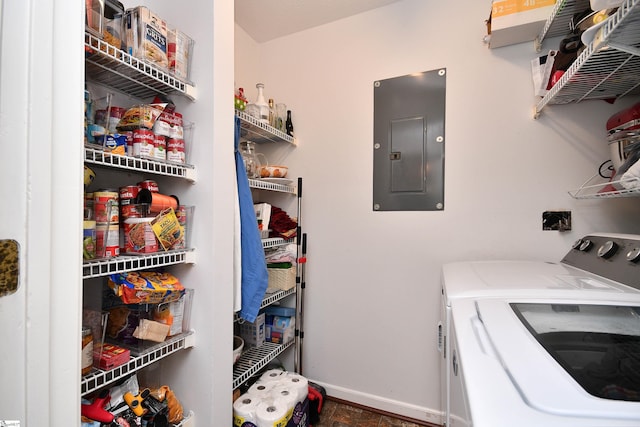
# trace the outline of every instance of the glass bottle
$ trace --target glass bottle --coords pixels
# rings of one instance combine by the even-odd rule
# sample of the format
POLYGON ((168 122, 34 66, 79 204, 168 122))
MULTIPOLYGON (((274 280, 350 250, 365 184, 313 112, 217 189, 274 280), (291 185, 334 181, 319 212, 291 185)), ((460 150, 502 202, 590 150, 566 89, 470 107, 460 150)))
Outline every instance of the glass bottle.
POLYGON ((271 97, 268 102, 269 110, 269 125, 273 127, 277 126, 276 125, 276 113, 274 105, 274 101, 271 97))
POLYGON ((291 117, 291 110, 287 110, 286 127, 286 131, 287 135, 292 136, 294 136, 294 129, 291 117))
POLYGON ((277 105, 276 103, 276 123, 275 127, 281 132, 285 132, 286 110, 287 112, 286 104, 282 103, 278 103, 277 105))
POLYGON ((266 101, 264 95, 264 84, 260 83, 255 85, 258 90, 257 98, 255 104, 259 107, 260 111, 259 121, 268 124, 269 122, 269 106, 266 101))

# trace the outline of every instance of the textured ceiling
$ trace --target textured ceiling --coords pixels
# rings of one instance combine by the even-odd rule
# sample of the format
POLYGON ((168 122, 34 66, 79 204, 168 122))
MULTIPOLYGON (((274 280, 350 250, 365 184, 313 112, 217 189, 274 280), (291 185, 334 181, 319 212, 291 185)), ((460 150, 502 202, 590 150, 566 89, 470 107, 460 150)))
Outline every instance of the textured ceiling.
POLYGON ((402 0, 235 0, 235 22, 249 34, 255 41, 260 43, 301 31, 354 15, 373 9, 397 2, 402 0))

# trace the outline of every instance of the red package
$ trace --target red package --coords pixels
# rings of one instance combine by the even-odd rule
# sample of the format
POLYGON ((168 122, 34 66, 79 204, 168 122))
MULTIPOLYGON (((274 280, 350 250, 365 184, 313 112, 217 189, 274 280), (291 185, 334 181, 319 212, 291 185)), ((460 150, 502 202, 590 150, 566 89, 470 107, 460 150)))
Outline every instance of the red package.
POLYGON ((100 370, 109 370, 126 363, 130 360, 130 350, 111 344, 104 344, 101 346, 97 345, 94 350, 94 362, 100 370))

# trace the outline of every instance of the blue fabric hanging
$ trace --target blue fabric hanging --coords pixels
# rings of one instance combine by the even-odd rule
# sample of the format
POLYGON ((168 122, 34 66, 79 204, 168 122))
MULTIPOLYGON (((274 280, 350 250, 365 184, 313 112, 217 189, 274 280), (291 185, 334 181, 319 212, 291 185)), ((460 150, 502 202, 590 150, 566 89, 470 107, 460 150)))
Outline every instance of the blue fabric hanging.
POLYGON ((250 188, 239 146, 241 124, 239 118, 235 117, 235 157, 240 216, 241 240, 241 308, 239 315, 242 319, 251 322, 255 321, 268 285, 268 274, 264 252, 258 227, 250 188))

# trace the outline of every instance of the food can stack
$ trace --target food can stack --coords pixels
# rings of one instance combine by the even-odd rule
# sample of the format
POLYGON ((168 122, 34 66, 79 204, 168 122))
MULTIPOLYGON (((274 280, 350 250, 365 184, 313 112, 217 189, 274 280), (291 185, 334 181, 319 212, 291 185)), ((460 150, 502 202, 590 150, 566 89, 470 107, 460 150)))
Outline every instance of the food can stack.
POLYGON ((99 258, 108 258, 118 256, 120 252, 119 230, 120 226, 119 221, 120 216, 119 211, 119 196, 118 191, 111 189, 102 189, 94 192, 94 213, 96 224, 96 253, 99 258))

